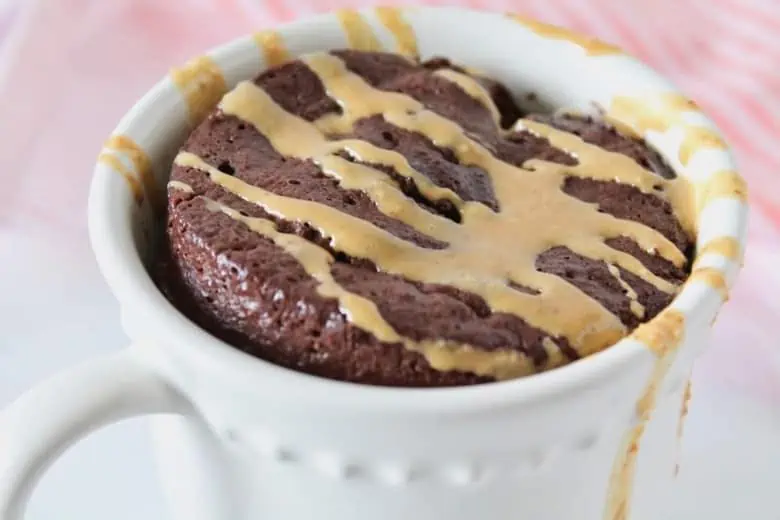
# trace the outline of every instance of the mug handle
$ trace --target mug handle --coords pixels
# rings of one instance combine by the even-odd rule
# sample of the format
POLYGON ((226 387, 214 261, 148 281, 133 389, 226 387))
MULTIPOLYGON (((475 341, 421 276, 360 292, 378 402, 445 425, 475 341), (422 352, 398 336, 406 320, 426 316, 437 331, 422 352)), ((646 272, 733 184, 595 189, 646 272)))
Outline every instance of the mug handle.
POLYGON ((68 447, 87 434, 101 427, 134 416, 165 413, 190 414, 193 408, 187 400, 176 392, 156 373, 139 359, 135 349, 129 348, 111 355, 90 361, 56 375, 23 395, 0 414, 0 520, 22 520, 32 490, 43 473, 68 447))

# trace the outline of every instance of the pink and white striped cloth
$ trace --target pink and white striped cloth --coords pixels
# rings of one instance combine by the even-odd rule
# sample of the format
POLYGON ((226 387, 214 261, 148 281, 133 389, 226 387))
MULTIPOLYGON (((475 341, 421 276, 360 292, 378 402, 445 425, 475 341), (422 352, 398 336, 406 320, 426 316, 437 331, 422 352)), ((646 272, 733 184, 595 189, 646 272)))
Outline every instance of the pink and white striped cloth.
MULTIPOLYGON (((86 240, 84 207, 88 182, 97 150, 119 118, 171 66, 235 36, 303 16, 340 7, 362 7, 371 3, 359 0, 137 0, 0 0, 0 176, 0 247, 3 227, 38 223, 50 233, 76 241, 86 240)), ((780 385, 774 382, 780 372, 777 318, 780 314, 780 113, 780 0, 459 0, 422 0, 432 4, 451 3, 499 11, 514 11, 585 32, 622 46, 673 80, 711 115, 735 147, 742 170, 750 185, 752 209, 750 241, 746 266, 727 313, 716 330, 715 349, 738 343, 747 354, 725 366, 708 367, 721 378, 731 379, 780 405, 780 385)))

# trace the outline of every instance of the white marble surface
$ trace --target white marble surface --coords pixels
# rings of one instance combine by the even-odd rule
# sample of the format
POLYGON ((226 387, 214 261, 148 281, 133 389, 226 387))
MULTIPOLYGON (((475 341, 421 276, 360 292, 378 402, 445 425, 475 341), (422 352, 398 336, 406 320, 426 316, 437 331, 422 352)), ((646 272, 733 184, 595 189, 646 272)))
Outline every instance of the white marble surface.
MULTIPOLYGON (((119 326, 117 306, 105 285, 101 283, 96 267, 90 256, 85 236, 80 240, 62 240, 38 227, 16 226, 11 230, 0 227, 0 318, 0 405, 5 405, 25 389, 56 371, 85 359, 111 352, 125 345, 126 339, 119 326)), ((147 520, 164 519, 163 501, 156 479, 145 420, 134 419, 97 432, 65 454, 44 477, 32 500, 27 518, 31 520, 51 520, 77 518, 84 520, 147 520)))
MULTIPOLYGON (((101 279, 91 258, 84 231, 76 239, 49 232, 45 226, 28 223, 0 230, 0 295, 0 404, 5 404, 29 386, 57 370, 92 356, 100 355, 122 347, 126 340, 120 329, 116 305, 101 279)), ((669 520, 731 520, 742 517, 754 520, 780 520, 780 494, 775 490, 780 476, 780 411, 765 394, 746 391, 709 369, 736 358, 741 346, 719 346, 706 354, 694 384, 694 397, 685 435, 678 498, 670 507, 669 520)), ((27 520, 52 520, 70 518, 93 520, 165 519, 164 500, 157 485, 149 437, 144 420, 131 420, 95 433, 74 447, 46 474, 32 500, 27 520)))

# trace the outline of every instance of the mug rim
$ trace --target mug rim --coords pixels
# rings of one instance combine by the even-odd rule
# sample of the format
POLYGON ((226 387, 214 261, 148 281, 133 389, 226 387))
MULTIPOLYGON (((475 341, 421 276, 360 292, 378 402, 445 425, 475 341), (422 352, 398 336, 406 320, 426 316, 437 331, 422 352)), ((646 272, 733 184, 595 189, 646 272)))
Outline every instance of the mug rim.
MULTIPOLYGON (((369 410, 375 407, 434 411, 440 413, 530 401, 571 391, 604 379, 608 375, 642 359, 651 359, 652 355, 643 343, 629 334, 610 347, 555 369, 520 378, 477 385, 431 388, 413 388, 378 386, 329 379, 286 368, 245 353, 198 327, 166 299, 151 279, 133 239, 133 197, 124 180, 106 165, 99 162, 95 168, 89 194, 88 225, 92 246, 100 271, 120 304, 124 317, 128 317, 127 309, 132 307, 133 312, 149 331, 150 339, 158 344, 187 345, 188 355, 201 356, 220 369, 248 378, 262 377, 286 385, 303 398, 341 406, 357 406, 369 410)), ((686 282, 668 307, 678 308, 686 314, 686 327, 707 325, 724 301, 717 289, 705 284, 686 282)), ((731 236, 740 244, 737 259, 710 258, 708 266, 721 272, 728 285, 732 285, 746 241, 747 204, 737 202, 720 210, 724 222, 713 236, 731 236)), ((142 97, 123 118, 116 131, 144 117, 143 107, 175 88, 167 75, 142 97)), ((440 17, 469 15, 506 16, 500 13, 454 7, 415 7, 397 7, 402 14, 427 13, 440 17)), ((273 28, 283 36, 315 22, 336 23, 332 12, 296 20, 273 28)), ((249 37, 244 36, 210 50, 209 56, 224 56, 249 37)), ((700 260, 702 211, 697 216, 697 251, 692 263, 700 260)), ((632 57, 626 61, 648 70, 651 78, 668 85, 664 79, 632 57)), ((725 169, 735 170, 728 147, 719 163, 725 169)), ((656 317, 646 323, 648 327, 660 326, 656 317)), ((702 118, 709 127, 716 128, 708 119, 702 118)), ((683 174, 677 165, 672 165, 678 175, 683 174)), ((360 9, 358 13, 367 14, 370 9, 360 9)))

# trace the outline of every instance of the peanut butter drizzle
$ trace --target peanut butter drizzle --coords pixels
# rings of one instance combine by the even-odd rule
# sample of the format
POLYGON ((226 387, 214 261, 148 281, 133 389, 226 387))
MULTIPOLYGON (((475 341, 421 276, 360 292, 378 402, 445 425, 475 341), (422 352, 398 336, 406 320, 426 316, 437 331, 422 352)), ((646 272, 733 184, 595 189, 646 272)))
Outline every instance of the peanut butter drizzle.
POLYGON ((253 38, 256 44, 259 48, 262 54, 265 65, 268 68, 277 66, 291 60, 292 58, 285 46, 280 34, 275 31, 267 30, 253 34, 253 38))
POLYGON ((168 181, 167 188, 182 191, 188 193, 192 193, 194 192, 193 188, 189 185, 183 182, 175 180, 168 181))
POLYGON ((98 157, 98 161, 112 168, 125 178, 138 204, 142 204, 146 195, 153 209, 159 209, 162 204, 162 199, 155 182, 151 162, 145 151, 134 141, 130 137, 123 135, 112 135, 104 144, 104 149, 98 157), (122 154, 132 163, 132 170, 125 165, 120 158, 122 154))
POLYGON ((498 109, 487 90, 476 80, 467 74, 463 74, 451 69, 442 68, 434 72, 435 75, 442 77, 455 84, 489 110, 494 122, 498 125, 501 117, 498 109))
POLYGON ((682 439, 684 432, 685 421, 686 421, 689 410, 690 401, 692 396, 692 381, 689 379, 685 384, 677 427, 677 444, 678 460, 675 464, 674 471, 674 475, 678 476, 680 467, 679 460, 681 449, 682 439))
POLYGON ((619 283, 630 301, 630 309, 633 314, 642 320, 645 315, 645 308, 638 300, 638 295, 634 289, 626 282, 623 279, 618 268, 612 264, 608 264, 608 270, 619 283))
POLYGON ((687 165, 693 154, 703 149, 726 149, 727 145, 717 133, 707 128, 694 125, 682 119, 684 113, 698 110, 697 105, 686 97, 676 93, 669 93, 649 96, 636 97, 618 96, 613 99, 607 114, 611 120, 618 120, 625 126, 631 127, 638 136, 649 130, 663 132, 676 125, 684 128, 684 137, 678 153, 678 159, 683 166, 687 165))
POLYGON ((716 290, 724 301, 727 301, 729 297, 729 291, 727 282, 723 273, 721 270, 711 267, 698 267, 695 265, 686 283, 691 283, 696 281, 701 282, 716 290))
POLYGON ((191 126, 198 125, 216 105, 227 90, 226 83, 220 69, 214 61, 208 56, 201 56, 190 61, 180 68, 173 69, 170 73, 171 78, 182 94, 188 107, 191 126))
POLYGON ((594 55, 592 56, 604 55, 623 54, 623 50, 615 45, 590 37, 577 33, 565 28, 549 24, 521 15, 513 13, 508 13, 509 17, 523 25, 540 36, 553 39, 567 41, 579 46, 585 51, 586 55, 594 55))
MULTIPOLYGON (((342 60, 326 54, 317 54, 302 58, 308 67, 319 77, 329 95, 339 101, 344 113, 327 115, 314 123, 324 133, 348 133, 356 120, 376 114, 383 114, 385 120, 401 128, 426 135, 438 146, 451 149, 462 164, 478 166, 490 174, 496 192, 509 200, 501 201, 502 214, 509 214, 508 207, 523 213, 522 219, 528 221, 527 209, 518 208, 517 199, 528 199, 528 193, 551 193, 549 203, 557 203, 555 210, 565 210, 584 203, 559 192, 566 175, 614 180, 616 174, 607 172, 620 171, 619 178, 642 189, 651 190, 653 185, 659 185, 668 191, 676 191, 685 183, 665 181, 621 154, 612 153, 586 143, 576 136, 532 121, 522 120, 521 126, 550 140, 551 144, 578 156, 581 162, 575 166, 567 166, 536 160, 526 162, 527 169, 520 169, 498 160, 485 148, 465 134, 462 128, 453 122, 428 110, 413 98, 400 94, 374 89, 359 76, 347 70, 342 60), (522 175, 522 181, 518 183, 518 175, 522 175), (515 193, 522 190, 526 196, 515 193), (529 175, 535 171, 540 175, 529 175)), ((647 251, 655 251, 677 265, 685 263, 685 255, 663 236, 640 224, 619 220, 607 215, 587 213, 592 221, 595 234, 605 233, 609 236, 626 235, 634 239, 647 251)), ((634 258, 625 254, 615 255, 603 244, 599 248, 605 257, 592 257, 614 262, 635 274, 642 276, 662 290, 673 292, 674 286, 652 274, 634 258)), ((556 223, 560 218, 546 208, 535 208, 556 223)), ((471 205, 465 208, 464 221, 472 207, 479 213, 485 206, 471 205)), ((579 241, 573 239, 571 244, 564 244, 578 252, 579 241)), ((524 200, 525 208, 533 208, 532 201, 524 200)))
POLYGON ((418 57, 419 53, 417 45, 417 39, 413 29, 404 18, 399 8, 391 7, 377 7, 375 11, 378 18, 381 22, 393 36, 397 44, 397 51, 402 54, 412 57, 418 57))
POLYGON ((681 312, 668 307, 651 322, 640 325, 630 336, 643 343, 658 357, 650 378, 636 406, 637 424, 631 428, 615 461, 608 488, 605 520, 627 520, 630 515, 630 503, 636 471, 636 460, 641 440, 654 411, 660 387, 682 343, 685 317, 681 312))
POLYGON ((144 201, 144 189, 141 183, 134 173, 123 163, 119 157, 107 152, 101 152, 98 157, 98 162, 99 162, 111 168, 122 176, 126 180, 136 202, 139 205, 144 201))
POLYGON ((361 14, 354 10, 348 9, 341 9, 336 11, 336 15, 342 26, 348 41, 349 47, 353 49, 365 51, 382 51, 383 48, 370 25, 366 21, 361 14))
MULTIPOLYGON (((345 290, 332 278, 331 267, 334 259, 327 251, 295 235, 277 232, 273 222, 265 219, 246 217, 231 208, 212 200, 207 200, 208 207, 214 211, 220 211, 269 239, 299 261, 304 269, 318 282, 317 292, 324 297, 337 299, 342 310, 346 310, 349 321, 364 330, 370 330, 381 341, 392 343, 401 343, 407 348, 423 355, 434 369, 441 370, 465 370, 484 375, 492 375, 500 379, 508 379, 533 372, 533 362, 514 351, 504 351, 488 352, 447 340, 433 340, 413 341, 398 334, 381 316, 374 302, 345 290)), ((204 163, 194 155, 184 156, 180 155, 176 164, 205 168, 212 177, 225 175, 204 163)), ((563 362, 563 357, 560 350, 548 361, 558 363, 563 362)))
MULTIPOLYGON (((679 94, 671 93, 645 97, 615 97, 607 116, 622 127, 628 127, 640 136, 649 130, 663 132, 676 125, 681 127, 684 133, 678 157, 683 166, 687 165, 694 153, 704 149, 724 149, 728 146, 716 133, 707 128, 695 126, 684 120, 683 113, 699 110, 694 102, 679 94)), ((638 405, 640 413, 640 424, 629 431, 626 438, 627 447, 618 454, 608 491, 607 520, 625 520, 629 513, 630 497, 634 478, 636 453, 648 419, 641 419, 644 415, 649 418, 656 398, 649 399, 649 395, 654 395, 670 364, 663 353, 657 352, 659 356, 650 381, 638 405)), ((679 215, 681 224, 690 234, 696 216, 714 199, 732 198, 745 202, 747 198, 747 190, 744 181, 735 171, 725 170, 714 174, 710 179, 695 186, 693 204, 685 203, 686 195, 678 193, 671 197, 673 208, 690 208, 679 215)), ((724 301, 728 298, 728 288, 723 272, 711 267, 695 266, 686 283, 701 282, 716 290, 724 301)), ((723 236, 710 241, 698 252, 697 257, 710 253, 717 253, 735 261, 740 255, 740 246, 735 238, 723 236)), ((660 321, 660 316, 652 322, 637 329, 633 335, 650 346, 669 343, 646 335, 656 327, 658 331, 673 330, 675 326, 660 321)), ((686 391, 678 435, 682 430, 683 413, 687 413, 687 402, 690 396, 688 387, 686 391)), ((676 329, 679 335, 682 330, 682 319, 676 329)))
POLYGON ((547 336, 542 339, 542 346, 547 354, 548 358, 542 370, 546 370, 560 366, 566 363, 567 360, 558 344, 547 336))
POLYGON ((700 257, 706 254, 717 254, 733 261, 737 261, 741 255, 741 246, 736 238, 729 236, 720 236, 709 241, 697 251, 697 257, 700 257))
POLYGON ((710 179, 696 185, 696 206, 699 211, 706 207, 712 200, 722 198, 728 198, 735 199, 743 203, 748 202, 748 191, 747 186, 744 180, 736 171, 730 170, 722 170, 713 174, 710 179))
POLYGON ((723 139, 715 132, 707 128, 701 127, 688 126, 683 141, 680 146, 679 155, 679 159, 682 165, 687 165, 692 155, 700 149, 726 149, 727 145, 723 139))
MULTIPOLYGON (((427 249, 403 240, 363 220, 322 204, 277 195, 225 174, 189 152, 180 152, 175 163, 204 171, 215 184, 281 218, 308 222, 331 240, 334 249, 354 257, 372 260, 379 270, 416 281, 449 285, 482 296, 494 311, 515 314, 555 338, 564 338, 584 356, 615 343, 627 331, 620 321, 596 301, 558 277, 536 271, 535 260, 539 253, 557 245, 566 245, 579 254, 617 265, 670 293, 677 288, 649 272, 633 257, 605 246, 603 239, 623 235, 632 237, 648 251, 655 251, 679 265, 686 261, 683 253, 656 231, 634 222, 619 220, 560 191, 566 175, 600 178, 606 168, 622 181, 636 184, 639 189, 651 189, 654 184, 663 184, 664 192, 676 189, 677 181, 666 181, 615 154, 583 142, 579 138, 527 120, 523 124, 579 158, 578 166, 566 166, 533 159, 526 168, 518 168, 494 158, 485 148, 467 137, 458 125, 430 111, 409 96, 376 90, 358 76, 348 71, 341 60, 325 53, 302 58, 343 110, 342 115, 327 115, 313 124, 285 111, 266 93, 252 82, 243 82, 223 98, 220 109, 253 125, 282 155, 310 159, 344 188, 361 190, 369 196, 380 211, 449 246, 444 249, 427 249), (450 191, 436 186, 410 167, 404 156, 354 139, 327 141, 326 134, 348 134, 356 120, 379 113, 395 125, 427 135, 436 145, 452 149, 462 163, 479 166, 491 177, 501 210, 497 213, 481 203, 462 200, 450 191), (334 154, 343 149, 368 163, 393 166, 400 174, 415 180, 421 192, 432 198, 447 197, 462 211, 462 223, 456 223, 425 210, 403 194, 389 176, 380 170, 348 161, 334 154), (527 294, 510 288, 509 282, 536 289, 540 295, 527 294)), ((355 325, 374 334, 380 341, 395 342, 424 355, 436 370, 461 370, 505 380, 535 371, 532 362, 516 351, 483 351, 470 345, 444 340, 414 341, 398 334, 378 313, 373 303, 336 286, 330 274, 330 256, 317 246, 297 238, 281 239, 271 223, 262 219, 250 219, 220 205, 219 210, 279 244, 306 242, 288 250, 320 284, 320 294, 338 299, 341 309, 355 325)), ((552 355, 545 369, 566 362, 552 338, 543 343, 552 355)))

